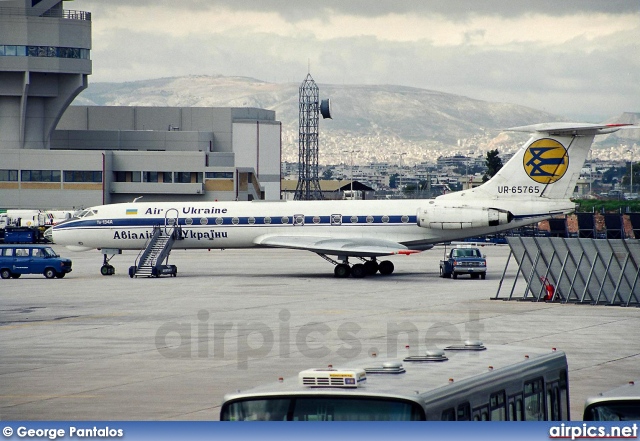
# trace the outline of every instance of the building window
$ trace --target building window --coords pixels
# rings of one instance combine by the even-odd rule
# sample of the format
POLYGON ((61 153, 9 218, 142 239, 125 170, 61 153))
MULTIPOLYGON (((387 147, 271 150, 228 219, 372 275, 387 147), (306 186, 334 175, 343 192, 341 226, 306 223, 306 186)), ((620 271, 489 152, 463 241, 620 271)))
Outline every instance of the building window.
POLYGON ((102 171, 64 171, 64 182, 91 183, 102 183, 102 171))
POLYGON ((162 178, 162 182, 167 183, 172 183, 172 172, 161 172, 162 178))
POLYGON ((90 50, 82 48, 61 47, 51 46, 35 46, 13 45, 0 45, 0 56, 18 56, 41 57, 59 58, 78 59, 90 59, 90 50))
POLYGON ((191 183, 191 173, 189 172, 176 172, 174 173, 175 177, 175 182, 178 183, 191 183))
POLYGON ((158 172, 142 172, 143 176, 143 182, 157 183, 158 181, 158 172))
POLYGON ((21 182, 61 182, 61 174, 60 170, 21 170, 21 182))
POLYGON ((18 170, 0 169, 0 181, 18 181, 18 170))
POLYGON ((233 179, 234 177, 234 172, 206 172, 204 176, 208 179, 233 179))

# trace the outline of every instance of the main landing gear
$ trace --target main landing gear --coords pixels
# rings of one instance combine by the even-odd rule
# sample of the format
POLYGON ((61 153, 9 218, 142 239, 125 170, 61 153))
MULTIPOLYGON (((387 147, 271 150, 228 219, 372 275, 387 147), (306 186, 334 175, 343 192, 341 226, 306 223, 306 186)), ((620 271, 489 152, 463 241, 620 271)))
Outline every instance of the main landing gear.
POLYGON ((374 275, 379 272, 382 275, 388 275, 392 274, 394 270, 394 264, 390 261, 384 261, 378 262, 374 257, 369 260, 359 257, 358 258, 364 263, 360 263, 349 265, 348 260, 348 256, 340 256, 338 261, 336 261, 323 254, 319 254, 321 257, 335 265, 334 272, 334 276, 337 278, 346 278, 350 276, 354 278, 362 278, 368 276, 374 275))

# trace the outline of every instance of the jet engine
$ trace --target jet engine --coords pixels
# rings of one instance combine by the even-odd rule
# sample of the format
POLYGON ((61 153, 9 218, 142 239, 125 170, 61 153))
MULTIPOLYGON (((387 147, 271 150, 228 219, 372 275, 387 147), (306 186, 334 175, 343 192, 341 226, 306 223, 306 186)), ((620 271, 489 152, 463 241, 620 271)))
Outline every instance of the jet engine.
POLYGON ((503 225, 511 222, 515 216, 509 211, 491 208, 457 207, 442 207, 434 205, 418 211, 418 226, 425 228, 444 230, 449 230, 482 227, 489 227, 503 225))

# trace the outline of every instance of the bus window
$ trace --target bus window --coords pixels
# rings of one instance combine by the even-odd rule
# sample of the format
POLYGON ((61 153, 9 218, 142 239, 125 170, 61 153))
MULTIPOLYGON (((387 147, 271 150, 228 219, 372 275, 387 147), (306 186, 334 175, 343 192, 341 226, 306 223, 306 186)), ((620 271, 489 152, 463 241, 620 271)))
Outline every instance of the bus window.
POLYGON ((259 399, 248 399, 231 402, 223 406, 221 413, 221 421, 285 421, 394 421, 425 420, 424 412, 418 404, 403 400, 341 397, 328 397, 316 396, 314 397, 278 397, 259 399))
POLYGON ((547 386, 547 407, 549 414, 549 420, 554 421, 558 421, 562 420, 561 401, 561 396, 560 391, 559 382, 553 382, 547 386))
POLYGON ((560 411, 560 420, 564 420, 566 421, 570 420, 569 403, 568 378, 566 370, 561 370, 560 373, 559 391, 560 411))
POLYGON ((457 410, 457 421, 470 421, 471 417, 471 410, 470 403, 467 402, 462 404, 458 405, 457 410))
POLYGON ((491 421, 503 421, 507 420, 506 415, 506 406, 505 393, 506 392, 502 391, 497 393, 491 394, 490 399, 490 407, 491 421))
POLYGON ((404 421, 425 419, 419 415, 423 412, 417 404, 404 401, 362 398, 351 398, 343 399, 331 397, 306 397, 295 399, 295 403, 292 421, 404 421))
POLYGON ((636 421, 640 420, 640 400, 603 400, 603 401, 592 404, 585 409, 583 420, 588 421, 636 421))
POLYGON ((486 405, 479 408, 474 409, 473 412, 473 420, 476 421, 488 421, 490 420, 489 415, 489 409, 486 405))
POLYGON ((509 397, 509 407, 508 416, 510 421, 523 421, 523 405, 522 394, 513 396, 509 397))
POLYGON ((542 378, 526 382, 525 381, 524 395, 524 399, 525 421, 545 421, 545 415, 543 390, 543 382, 542 378))
POLYGON ((286 421, 289 407, 292 401, 288 399, 270 399, 268 400, 247 400, 227 406, 225 414, 223 416, 224 420, 231 421, 286 421))
POLYGON ((455 417, 456 415, 455 410, 454 408, 450 408, 443 411, 441 417, 441 421, 456 421, 455 417))

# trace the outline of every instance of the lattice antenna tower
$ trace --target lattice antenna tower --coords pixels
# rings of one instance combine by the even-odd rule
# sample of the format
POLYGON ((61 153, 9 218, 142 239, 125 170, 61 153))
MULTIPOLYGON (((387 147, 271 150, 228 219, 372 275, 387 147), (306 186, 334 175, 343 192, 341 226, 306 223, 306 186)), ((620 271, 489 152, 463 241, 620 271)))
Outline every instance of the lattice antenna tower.
POLYGON ((322 114, 323 118, 331 118, 330 109, 330 100, 319 101, 319 89, 309 72, 299 89, 299 146, 298 179, 294 200, 322 200, 322 193, 319 182, 318 171, 318 162, 319 114, 322 114))

